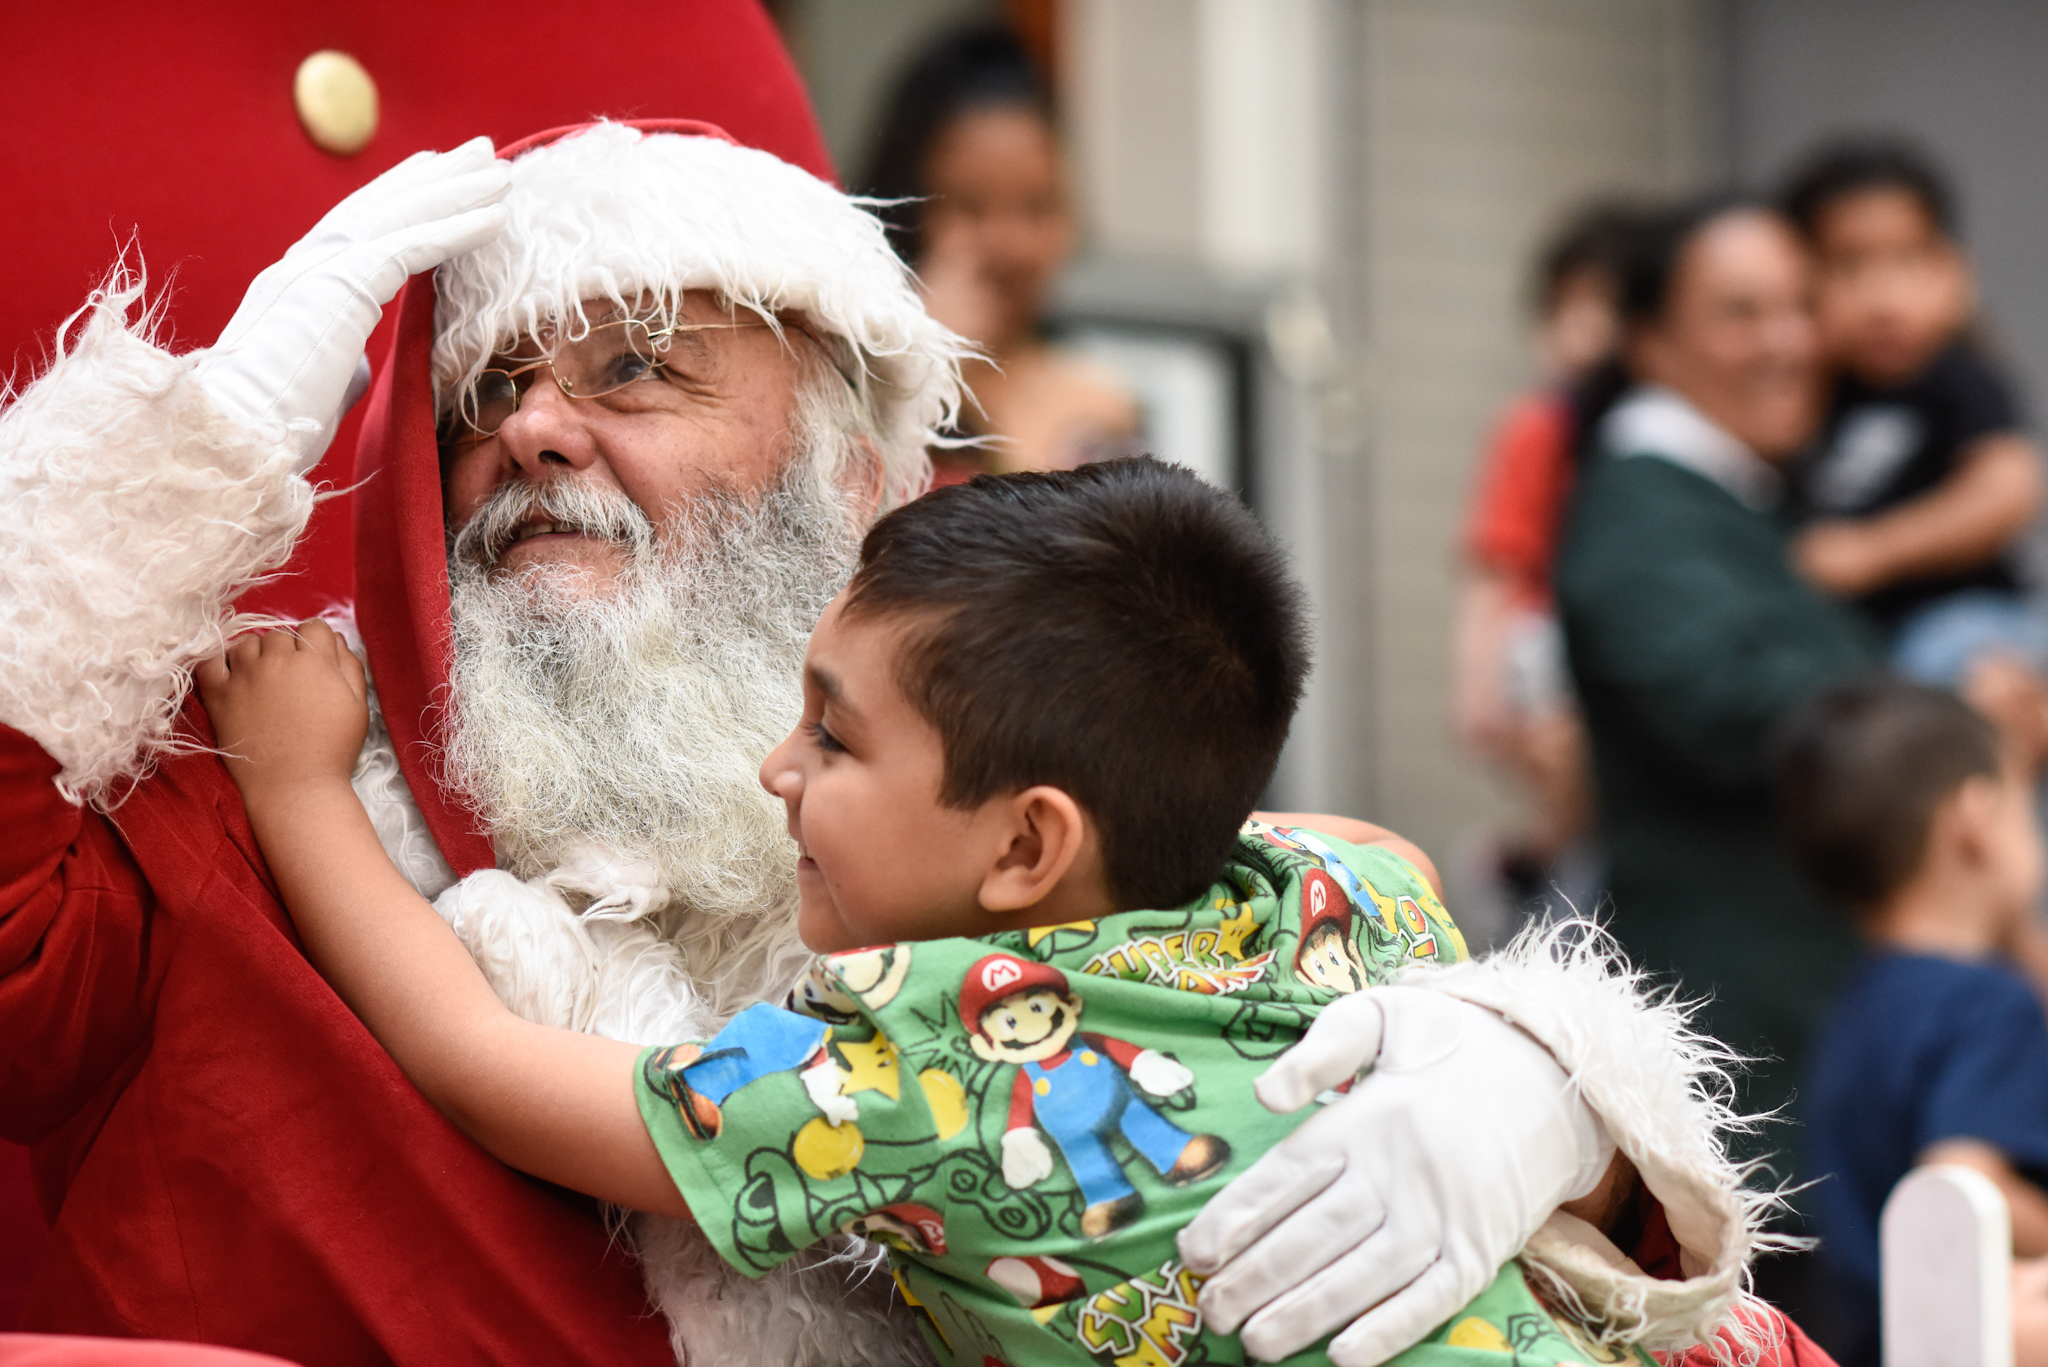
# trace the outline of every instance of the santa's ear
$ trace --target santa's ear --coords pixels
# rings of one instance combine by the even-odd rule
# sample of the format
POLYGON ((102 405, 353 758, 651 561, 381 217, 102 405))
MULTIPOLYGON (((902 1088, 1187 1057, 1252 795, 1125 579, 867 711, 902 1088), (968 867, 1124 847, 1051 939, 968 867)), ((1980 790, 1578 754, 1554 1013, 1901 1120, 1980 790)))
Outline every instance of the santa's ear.
POLYGON ((1078 803, 1064 790, 1048 785, 1033 785, 1002 802, 1003 827, 997 857, 985 875, 979 893, 980 905, 987 911, 1000 914, 1024 911, 1043 903, 1076 868, 1091 843, 1087 819, 1078 803))
POLYGON ((977 1032, 970 1032, 968 1038, 971 1050, 979 1057, 985 1061, 993 1063, 1001 1061, 991 1041, 977 1032))

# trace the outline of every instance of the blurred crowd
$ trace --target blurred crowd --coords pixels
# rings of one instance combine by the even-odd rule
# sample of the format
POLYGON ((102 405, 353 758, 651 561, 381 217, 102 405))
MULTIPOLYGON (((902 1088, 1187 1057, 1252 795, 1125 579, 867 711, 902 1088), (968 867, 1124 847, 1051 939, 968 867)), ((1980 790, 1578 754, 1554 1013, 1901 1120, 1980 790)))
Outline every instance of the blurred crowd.
MULTIPOLYGON (((1497 878, 1534 914, 1598 909, 1639 963, 1705 1000, 1698 1024, 1751 1061, 1738 1076, 1737 1104, 1781 1119, 1754 1137, 1766 1179, 1807 1181, 1791 1227, 1820 1239, 1817 1255, 1766 1264, 1759 1277, 1847 1367, 1878 1363, 1878 1214, 1890 1189, 1919 1162, 1976 1166, 2007 1194, 2016 1254, 2048 1255, 2048 962, 2039 917, 2044 865, 2035 794, 2048 753, 2048 635, 2025 555, 2042 499, 2041 459, 1982 319, 1952 190, 1940 166, 1905 142, 1856 138, 1813 150, 1771 196, 1722 194, 1670 205, 1596 204, 1574 219, 1541 256, 1536 297, 1541 384, 1504 414, 1482 458, 1464 548, 1453 710, 1465 742, 1525 789, 1531 820, 1496 843, 1497 878)), ((2022 1360, 2048 1350, 2022 1337, 2022 1360)))

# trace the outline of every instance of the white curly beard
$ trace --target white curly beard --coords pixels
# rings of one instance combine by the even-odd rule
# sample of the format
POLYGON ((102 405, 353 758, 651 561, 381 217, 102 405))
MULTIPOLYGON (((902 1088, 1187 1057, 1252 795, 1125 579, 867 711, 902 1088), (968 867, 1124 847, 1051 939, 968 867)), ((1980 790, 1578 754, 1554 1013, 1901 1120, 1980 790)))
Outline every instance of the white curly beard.
MULTIPOLYGON (((800 456, 764 495, 702 495, 659 531, 622 493, 566 480, 504 486, 456 538, 450 561, 455 656, 445 773, 485 817, 506 870, 474 873, 435 901, 509 1007, 532 1020, 645 1044, 705 1038, 751 1002, 781 999, 809 958, 795 934, 795 853, 780 806, 758 784, 758 764, 801 714, 801 664, 809 631, 854 565, 855 517, 815 473, 822 463, 800 456), (539 568, 508 575, 491 571, 516 526, 535 509, 624 546, 628 564, 615 589, 599 596, 572 572, 539 568)), ((860 1367, 931 1361, 877 1248, 844 1235, 810 1250, 755 1282, 726 1265, 695 1225, 639 1213, 627 1221, 651 1297, 667 1316, 679 1363, 860 1367)))
POLYGON ((758 783, 758 766, 800 715, 800 668, 809 631, 850 570, 856 545, 848 512, 829 491, 805 487, 800 460, 792 475, 762 495, 702 495, 656 535, 646 516, 618 491, 569 481, 505 485, 459 536, 451 562, 455 662, 446 764, 449 781, 479 807, 505 867, 526 879, 552 872, 594 845, 614 858, 652 864, 667 906, 652 913, 700 993, 719 1020, 788 986, 803 957, 794 929, 794 853, 781 807, 758 783), (539 566, 513 575, 489 570, 501 533, 537 508, 554 521, 584 526, 625 546, 629 563, 614 591, 594 597, 577 572, 539 566))

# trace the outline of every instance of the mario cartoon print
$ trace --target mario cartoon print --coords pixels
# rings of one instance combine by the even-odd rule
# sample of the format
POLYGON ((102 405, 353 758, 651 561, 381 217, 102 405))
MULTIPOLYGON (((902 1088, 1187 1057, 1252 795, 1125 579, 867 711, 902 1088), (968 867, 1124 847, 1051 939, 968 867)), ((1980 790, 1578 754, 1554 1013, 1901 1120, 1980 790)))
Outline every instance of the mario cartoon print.
POLYGON ((700 1140, 715 1139, 723 1128, 723 1107, 734 1092, 773 1073, 796 1072, 814 1104, 834 1126, 859 1119, 858 1102, 840 1093, 846 1074, 828 1049, 832 1028, 827 1022, 799 1015, 759 1002, 734 1017, 710 1042, 666 1047, 648 1055, 644 1070, 650 1088, 672 1101, 691 1133, 700 1140))
POLYGON ((1059 968, 999 952, 979 959, 966 973, 959 1008, 973 1052, 985 1061, 1017 1065, 1008 1121, 1002 1142, 1003 1176, 1012 1189, 1026 1189, 1051 1175, 1054 1161, 1037 1128, 1051 1134, 1085 1198, 1080 1232, 1098 1240, 1138 1219, 1144 1200, 1128 1181, 1110 1145, 1119 1134, 1171 1185, 1184 1185, 1217 1173, 1229 1160, 1230 1148, 1218 1135, 1190 1135, 1161 1116, 1138 1092, 1161 1098, 1193 1086, 1193 1072, 1167 1055, 1113 1038, 1077 1032, 1083 1004, 1059 968))
POLYGON ((1294 962, 1295 976, 1305 984, 1343 994, 1361 991, 1371 983, 1367 968, 1354 936, 1354 904, 1332 876, 1320 869, 1310 869, 1301 882, 1301 932, 1294 962))

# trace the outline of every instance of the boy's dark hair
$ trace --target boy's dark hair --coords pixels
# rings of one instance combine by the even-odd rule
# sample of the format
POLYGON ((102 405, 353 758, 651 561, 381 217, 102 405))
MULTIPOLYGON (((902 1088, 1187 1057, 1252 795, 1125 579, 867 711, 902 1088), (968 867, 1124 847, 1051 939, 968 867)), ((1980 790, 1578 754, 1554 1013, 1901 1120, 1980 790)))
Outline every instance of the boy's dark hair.
POLYGON ((1946 237, 1956 237, 1956 212, 1953 191, 1936 161, 1921 149, 1902 139, 1864 136, 1828 143, 1809 154, 1787 179, 1778 199, 1783 211, 1808 239, 1815 236, 1819 220, 1826 210, 1845 197, 1873 190, 1900 190, 1916 200, 1937 232, 1946 237))
POLYGON ((1773 207, 1749 195, 1724 191, 1704 195, 1654 213, 1644 215, 1627 238, 1617 306, 1625 327, 1651 326, 1662 320, 1669 306, 1677 274, 1686 250, 1700 233, 1726 216, 1752 213, 1775 214, 1773 207))
POLYGON ((987 476, 935 491, 883 517, 868 534, 844 604, 846 616, 906 616, 915 622, 897 663, 898 686, 940 734, 945 754, 941 801, 963 808, 1040 783, 1061 787, 1088 811, 1100 830, 1108 891, 1120 909, 1178 907, 1206 890, 1228 858, 1234 836, 1270 779, 1308 674, 1310 653, 1304 597, 1276 546, 1242 503, 1186 470, 1145 457, 1102 462, 1071 471, 987 476))
POLYGON ((1854 912, 1872 911, 1908 881, 1924 858, 1933 816, 1939 805, 1967 779, 2001 773, 1999 737, 1992 725, 1953 693, 1880 675, 1831 688, 1796 709, 1781 728, 1773 748, 1773 776, 1781 824, 1801 868, 1826 896, 1854 912))
POLYGON ((1562 223, 1537 256, 1533 300, 1539 313, 1546 313, 1554 307, 1560 290, 1568 280, 1584 271, 1599 271, 1612 280, 1618 293, 1633 236, 1650 216, 1642 206, 1618 201, 1600 200, 1582 206, 1562 223))
POLYGON ((921 50, 900 74, 884 109, 874 147, 859 186, 859 193, 890 202, 876 208, 901 259, 914 266, 921 253, 925 164, 935 142, 953 122, 968 114, 991 109, 1022 107, 1053 123, 1050 91, 1015 32, 1001 21, 977 20, 947 31, 921 50))

